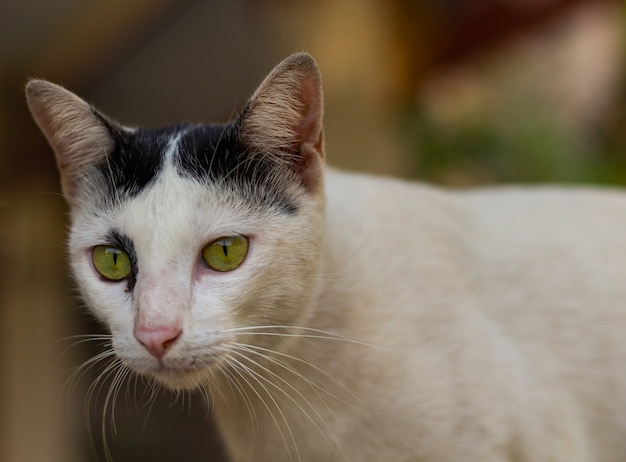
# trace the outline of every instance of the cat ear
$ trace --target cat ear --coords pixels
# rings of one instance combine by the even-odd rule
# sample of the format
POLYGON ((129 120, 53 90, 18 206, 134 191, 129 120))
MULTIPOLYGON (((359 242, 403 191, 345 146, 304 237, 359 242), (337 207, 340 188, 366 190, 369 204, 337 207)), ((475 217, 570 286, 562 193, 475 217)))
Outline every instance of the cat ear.
POLYGON ((264 80, 253 95, 240 118, 241 134, 244 144, 257 153, 270 156, 281 164, 289 166, 293 172, 297 174, 307 189, 314 190, 321 178, 324 152, 322 117, 323 103, 320 73, 314 60, 309 54, 299 53, 289 57, 279 64, 264 80))
POLYGON ((87 168, 102 159, 114 149, 115 142, 110 129, 105 123, 105 119, 96 112, 90 105, 74 94, 59 86, 43 80, 31 80, 27 85, 26 90, 27 102, 32 115, 53 149, 61 175, 62 191, 69 200, 76 196, 78 183, 87 168))

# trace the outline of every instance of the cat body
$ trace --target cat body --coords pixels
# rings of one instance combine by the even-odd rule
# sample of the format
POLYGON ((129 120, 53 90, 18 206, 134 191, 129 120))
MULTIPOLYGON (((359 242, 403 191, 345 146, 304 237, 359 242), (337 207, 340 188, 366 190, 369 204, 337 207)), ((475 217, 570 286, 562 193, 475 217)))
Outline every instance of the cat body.
MULTIPOLYGON (((589 460, 623 460, 626 455, 624 431, 626 373, 623 367, 626 351, 621 327, 626 318, 624 306, 626 265, 621 257, 626 241, 618 223, 626 218, 626 200, 621 194, 597 191, 540 189, 496 189, 455 194, 392 181, 341 175, 337 178, 331 175, 327 184, 328 247, 331 255, 348 254, 350 262, 336 262, 330 268, 345 267, 357 282, 328 284, 339 299, 348 290, 352 308, 350 336, 389 347, 368 365, 367 352, 363 352, 367 371, 351 389, 368 384, 381 366, 380 381, 362 396, 377 396, 380 414, 402 416, 407 426, 391 430, 400 438, 391 445, 392 449, 408 443, 415 451, 405 460, 589 460), (349 238, 340 238, 347 228, 355 231, 349 238)), ((402 460, 400 456, 389 453, 389 460, 402 460)))
POLYGON ((124 128, 103 116, 74 95, 48 82, 32 81, 27 91, 30 108, 55 151, 72 217, 69 249, 72 268, 88 306, 111 331, 114 350, 122 366, 174 389, 204 389, 208 395, 230 456, 235 461, 445 461, 626 462, 626 290, 626 195, 608 190, 543 188, 498 188, 455 193, 413 183, 336 171, 324 166, 321 85, 316 65, 308 55, 298 54, 286 59, 265 79, 235 123, 222 126, 183 126, 153 131, 124 128))

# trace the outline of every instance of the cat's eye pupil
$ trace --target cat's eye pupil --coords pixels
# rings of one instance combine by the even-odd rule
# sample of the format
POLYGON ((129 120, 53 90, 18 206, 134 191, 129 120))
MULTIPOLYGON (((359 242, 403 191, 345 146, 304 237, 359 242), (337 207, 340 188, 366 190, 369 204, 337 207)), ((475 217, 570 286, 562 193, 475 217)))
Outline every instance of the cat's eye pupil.
POLYGON ((202 258, 205 264, 210 268, 217 271, 222 272, 232 271, 241 265, 247 256, 249 242, 247 238, 243 236, 231 236, 217 239, 205 246, 202 252, 202 258))
POLYGON ((98 273, 105 279, 111 281, 120 281, 130 276, 132 269, 129 255, 124 251, 116 247, 104 245, 100 245, 92 248, 92 259, 93 265, 98 273))

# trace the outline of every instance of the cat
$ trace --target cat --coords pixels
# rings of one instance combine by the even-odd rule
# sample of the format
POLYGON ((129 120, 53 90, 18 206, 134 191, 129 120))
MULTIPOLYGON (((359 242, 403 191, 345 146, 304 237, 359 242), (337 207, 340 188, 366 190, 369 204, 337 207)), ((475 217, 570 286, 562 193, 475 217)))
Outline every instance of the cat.
POLYGON ((325 166, 321 77, 313 57, 302 53, 289 56, 266 77, 236 119, 225 125, 184 125, 154 130, 123 127, 62 87, 45 81, 31 80, 26 90, 29 108, 55 153, 71 215, 69 254, 71 268, 86 303, 110 331, 120 371, 137 373, 173 390, 203 390, 211 402, 220 431, 232 461, 332 461, 605 462, 626 460, 626 194, 609 188, 505 187, 456 192, 407 181, 341 172, 325 166))

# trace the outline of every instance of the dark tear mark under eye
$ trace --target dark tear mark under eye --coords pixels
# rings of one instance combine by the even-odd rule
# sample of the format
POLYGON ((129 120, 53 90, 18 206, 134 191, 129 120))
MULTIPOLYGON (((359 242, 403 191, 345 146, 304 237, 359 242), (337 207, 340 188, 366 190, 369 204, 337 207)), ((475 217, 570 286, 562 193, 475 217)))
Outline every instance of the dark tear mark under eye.
POLYGON ((179 147, 175 161, 179 174, 201 182, 221 183, 230 186, 232 190, 241 191, 245 198, 257 206, 274 208, 288 215, 295 214, 298 208, 293 199, 275 182, 277 170, 284 167, 270 161, 267 156, 260 155, 256 156, 240 141, 237 124, 209 125, 189 126, 180 138, 179 147))
POLYGON ((115 229, 109 231, 109 232, 105 238, 106 242, 113 246, 122 250, 128 254, 131 265, 131 272, 127 282, 127 289, 130 293, 134 288, 136 284, 138 271, 138 265, 137 256, 133 242, 129 237, 115 229))

